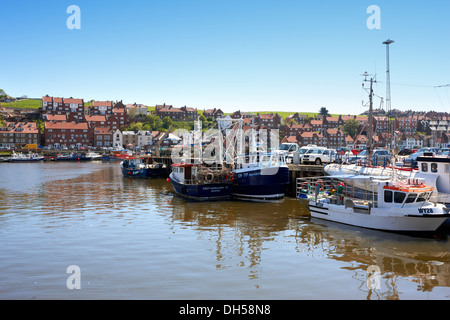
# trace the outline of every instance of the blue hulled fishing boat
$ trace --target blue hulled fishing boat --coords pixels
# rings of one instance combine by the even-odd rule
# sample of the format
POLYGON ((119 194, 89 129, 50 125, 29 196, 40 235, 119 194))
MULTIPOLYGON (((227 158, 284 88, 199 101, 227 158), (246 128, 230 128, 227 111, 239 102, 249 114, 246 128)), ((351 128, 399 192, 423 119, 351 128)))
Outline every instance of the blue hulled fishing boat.
POLYGON ((144 178, 155 178, 166 177, 168 173, 166 165, 161 163, 149 163, 149 158, 133 157, 129 157, 120 163, 121 170, 123 175, 127 177, 144 178))
POLYGON ((282 199, 285 195, 286 189, 289 183, 289 170, 286 164, 284 156, 275 152, 270 153, 256 153, 251 155, 247 155, 242 161, 237 161, 236 168, 233 172, 234 177, 232 197, 243 200, 264 201, 282 199))
POLYGON ((198 201, 225 200, 230 199, 232 190, 231 174, 229 170, 217 168, 210 168, 198 165, 184 163, 172 164, 172 172, 167 180, 173 185, 174 190, 177 195, 187 199, 198 201))

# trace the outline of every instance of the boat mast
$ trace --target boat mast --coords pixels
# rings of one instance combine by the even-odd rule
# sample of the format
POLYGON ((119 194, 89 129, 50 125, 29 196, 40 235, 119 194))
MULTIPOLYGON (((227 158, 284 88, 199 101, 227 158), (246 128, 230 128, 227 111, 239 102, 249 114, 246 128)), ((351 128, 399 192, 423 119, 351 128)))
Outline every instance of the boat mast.
POLYGON ((369 123, 368 144, 368 154, 369 160, 372 153, 373 145, 373 83, 376 83, 376 80, 372 76, 369 81, 367 78, 370 75, 366 72, 365 71, 364 76, 365 77, 364 82, 369 82, 370 82, 369 97, 369 120, 368 118, 369 123))

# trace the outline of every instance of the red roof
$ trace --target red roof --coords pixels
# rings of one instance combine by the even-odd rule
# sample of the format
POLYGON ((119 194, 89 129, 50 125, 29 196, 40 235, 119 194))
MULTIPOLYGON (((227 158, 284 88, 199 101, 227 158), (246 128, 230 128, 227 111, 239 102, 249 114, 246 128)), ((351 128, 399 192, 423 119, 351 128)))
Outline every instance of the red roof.
POLYGON ((93 101, 93 106, 108 106, 112 107, 113 106, 113 102, 111 101, 93 101))
POLYGON ((66 115, 62 114, 61 115, 53 114, 47 114, 46 116, 48 121, 66 121, 67 119, 66 115))
POLYGON ((88 123, 84 122, 85 123, 80 123, 56 122, 46 121, 45 124, 45 129, 70 129, 87 130, 88 128, 88 123))
POLYGON ((94 134, 112 134, 111 128, 107 127, 96 127, 94 131, 94 134))
POLYGON ((39 131, 35 122, 16 122, 18 123, 12 122, 6 122, 6 127, 12 130, 6 130, 9 131, 13 131, 19 133, 39 133, 39 131))
POLYGON ((65 99, 64 97, 64 102, 70 104, 83 104, 83 99, 66 98, 65 99))
POLYGON ((86 115, 85 117, 87 122, 102 122, 100 121, 106 122, 106 116, 102 115, 86 115))

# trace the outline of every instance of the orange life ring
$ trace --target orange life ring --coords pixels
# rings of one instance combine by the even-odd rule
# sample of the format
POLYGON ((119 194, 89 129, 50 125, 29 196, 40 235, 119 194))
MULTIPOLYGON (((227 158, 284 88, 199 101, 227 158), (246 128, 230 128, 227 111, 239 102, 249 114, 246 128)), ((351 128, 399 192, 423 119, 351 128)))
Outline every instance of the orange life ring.
POLYGON ((233 173, 232 172, 228 172, 230 173, 227 173, 226 178, 227 181, 232 182, 234 181, 234 177, 235 178, 233 173))

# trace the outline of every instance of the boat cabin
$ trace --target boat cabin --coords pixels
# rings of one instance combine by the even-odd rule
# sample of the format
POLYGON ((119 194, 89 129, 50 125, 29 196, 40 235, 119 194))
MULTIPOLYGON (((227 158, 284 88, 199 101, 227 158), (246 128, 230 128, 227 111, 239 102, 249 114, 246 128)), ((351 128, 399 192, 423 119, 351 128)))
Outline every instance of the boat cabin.
POLYGON ((123 168, 134 168, 144 164, 143 160, 142 158, 134 157, 126 157, 122 164, 123 168))
POLYGON ((189 183, 189 182, 194 180, 197 175, 197 170, 199 169, 195 166, 191 164, 181 163, 177 163, 179 164, 173 164, 172 167, 172 172, 174 176, 175 179, 181 182, 185 183, 189 183))
POLYGON ((377 207, 388 207, 395 208, 393 207, 402 208, 411 205, 420 206, 430 199, 434 189, 431 187, 424 184, 424 179, 408 179, 407 183, 392 182, 378 183, 378 196, 377 207))
POLYGON ((439 193, 443 193, 450 194, 450 157, 438 156, 424 156, 422 157, 418 157, 417 160, 419 172, 414 177, 424 178, 429 185, 435 186, 439 193))
POLYGON ((286 160, 285 155, 279 152, 261 152, 257 153, 252 153, 244 155, 238 156, 235 160, 235 169, 258 168, 264 168, 273 167, 286 166, 286 160))

